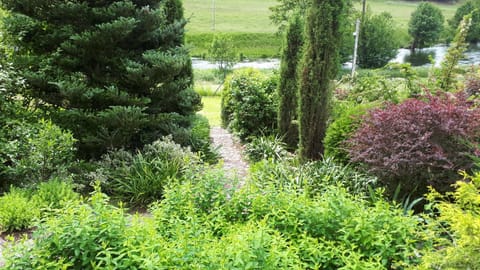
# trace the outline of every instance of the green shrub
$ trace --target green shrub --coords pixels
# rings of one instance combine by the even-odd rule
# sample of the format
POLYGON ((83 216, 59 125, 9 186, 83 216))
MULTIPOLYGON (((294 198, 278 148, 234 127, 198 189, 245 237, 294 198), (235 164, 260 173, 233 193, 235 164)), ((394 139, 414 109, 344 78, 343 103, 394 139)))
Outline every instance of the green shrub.
POLYGON ((180 182, 184 179, 185 171, 199 163, 199 158, 188 149, 180 146, 172 141, 169 136, 144 147, 142 151, 135 154, 122 150, 120 150, 106 154, 99 163, 99 167, 95 173, 90 176, 97 180, 101 180, 105 189, 113 198, 136 205, 146 205, 162 198, 165 186, 173 182, 180 182))
POLYGON ((78 202, 74 203, 59 211, 58 215, 48 217, 41 222, 33 235, 33 244, 19 244, 15 249, 16 254, 6 252, 6 269, 97 269, 101 268, 108 269, 115 265, 120 269, 126 269, 134 264, 123 263, 129 260, 124 258, 128 251, 123 248, 128 247, 126 240, 127 220, 122 209, 118 209, 108 205, 104 195, 97 192, 92 197, 89 205, 78 202))
POLYGON ((480 174, 477 173, 472 176, 465 175, 464 180, 457 182, 455 191, 442 195, 432 189, 427 197, 430 203, 429 208, 435 210, 428 222, 430 225, 433 233, 432 238, 426 239, 433 242, 433 248, 423 258, 423 264, 417 269, 477 269, 480 265, 480 257, 478 256, 480 248, 480 207, 480 174))
POLYGON ((325 150, 325 156, 334 158, 337 162, 347 165, 350 161, 348 154, 348 150, 346 146, 346 142, 353 134, 360 125, 361 123, 361 117, 372 105, 368 104, 360 105, 355 105, 347 103, 337 115, 332 123, 328 126, 324 140, 325 150))
POLYGON ((263 159, 281 160, 288 156, 287 146, 282 139, 276 136, 271 135, 271 136, 254 137, 245 147, 245 153, 251 162, 257 162, 263 159))
POLYGON ((398 87, 398 83, 394 80, 390 79, 376 72, 369 71, 357 77, 352 89, 348 93, 347 100, 358 103, 369 103, 377 101, 383 102, 386 101, 394 103, 398 103, 400 99, 400 95, 398 87))
POLYGON ((190 145, 193 152, 199 153, 201 159, 206 162, 213 164, 218 161, 219 157, 217 150, 212 147, 210 137, 210 126, 207 118, 201 115, 196 115, 192 121, 192 125, 189 145, 190 145))
POLYGON ((111 206, 105 196, 97 191, 93 193, 89 204, 75 201, 58 211, 58 215, 48 216, 39 223, 31 243, 17 243, 5 251, 6 269, 159 269, 295 269, 393 269, 416 265, 414 254, 418 245, 419 229, 417 218, 406 215, 400 210, 382 200, 373 204, 348 194, 345 190, 336 187, 325 189, 321 195, 313 197, 289 190, 282 191, 272 186, 258 187, 253 183, 236 190, 236 183, 229 182, 215 170, 200 168, 190 175, 189 181, 167 187, 163 200, 152 207, 153 218, 126 215, 123 210, 111 206))
POLYGON ((37 205, 31 203, 28 196, 27 191, 15 188, 11 188, 9 192, 4 194, 0 199, 0 232, 8 232, 17 231, 29 228, 33 225, 33 220, 39 216, 39 209, 37 205))
POLYGON ((7 157, 3 164, 9 164, 4 168, 6 177, 12 183, 16 185, 25 185, 47 180, 52 177, 57 176, 64 176, 68 174, 67 169, 72 163, 75 153, 75 140, 70 132, 62 130, 51 122, 46 120, 42 120, 36 124, 31 124, 21 121, 12 121, 6 124, 11 131, 7 137, 8 142, 2 152, 7 157))
POLYGON ((63 207, 67 204, 72 201, 79 200, 80 198, 79 194, 73 191, 73 184, 67 181, 62 180, 58 178, 54 178, 46 182, 41 183, 35 188, 34 193, 31 199, 31 204, 43 210, 59 209, 63 207))
POLYGON ((253 69, 236 70, 225 82, 222 93, 222 106, 221 113, 222 125, 230 128, 243 140, 252 137, 272 134, 275 129, 277 121, 276 117, 277 103, 276 93, 277 77, 275 76, 267 77, 258 71, 253 69))

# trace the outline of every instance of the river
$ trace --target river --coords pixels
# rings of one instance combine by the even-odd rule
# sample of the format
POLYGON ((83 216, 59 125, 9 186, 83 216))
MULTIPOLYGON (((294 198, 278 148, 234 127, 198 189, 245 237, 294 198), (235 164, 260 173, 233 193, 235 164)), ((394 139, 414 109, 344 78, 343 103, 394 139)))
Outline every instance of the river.
MULTIPOLYGON (((394 58, 389 62, 400 63, 410 62, 414 66, 430 66, 431 64, 430 57, 438 67, 443 60, 448 49, 448 45, 440 44, 432 47, 421 49, 417 49, 416 52, 412 55, 410 49, 399 49, 395 58, 394 58)), ((236 69, 246 67, 250 67, 260 69, 278 69, 280 65, 280 59, 259 59, 261 60, 239 62, 235 64, 233 68, 236 69)), ((476 65, 480 64, 480 43, 475 44, 471 44, 468 49, 464 54, 465 58, 460 61, 460 64, 467 65, 476 65)), ((198 58, 192 58, 192 64, 194 69, 213 69, 217 68, 217 64, 198 58)), ((342 66, 347 69, 351 68, 351 63, 347 63, 342 66)))

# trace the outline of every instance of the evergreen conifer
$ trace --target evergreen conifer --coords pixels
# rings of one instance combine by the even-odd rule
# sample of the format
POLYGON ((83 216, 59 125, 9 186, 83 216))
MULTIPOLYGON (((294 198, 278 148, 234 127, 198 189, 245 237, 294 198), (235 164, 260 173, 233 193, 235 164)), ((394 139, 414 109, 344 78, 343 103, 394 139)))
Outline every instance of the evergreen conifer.
POLYGON ((280 70, 280 79, 278 91, 279 93, 279 109, 278 122, 279 132, 283 137, 284 142, 292 149, 296 149, 298 142, 298 124, 295 123, 297 119, 298 101, 298 87, 297 70, 300 58, 301 58, 301 50, 304 42, 303 29, 303 22, 298 14, 292 17, 289 23, 285 37, 284 46, 284 50, 282 56, 280 70))
POLYGON ((306 21, 306 41, 300 73, 300 96, 299 115, 300 155, 302 160, 317 160, 322 157, 324 150, 323 139, 325 136, 326 126, 330 96, 331 81, 336 75, 339 65, 338 61, 339 57, 339 50, 341 43, 341 36, 342 22, 348 9, 348 5, 346 0, 313 0, 306 21))
POLYGON ((112 148, 136 148, 157 138, 168 130, 172 123, 188 125, 188 117, 200 108, 200 97, 192 90, 192 69, 189 54, 183 46, 185 22, 181 2, 177 0, 104 0, 100 1, 84 0, 1 0, 2 7, 11 13, 4 20, 4 33, 10 37, 15 48, 13 63, 27 81, 30 90, 21 95, 35 100, 37 105, 46 110, 57 124, 72 131, 79 142, 79 148, 83 157, 95 157, 112 148))

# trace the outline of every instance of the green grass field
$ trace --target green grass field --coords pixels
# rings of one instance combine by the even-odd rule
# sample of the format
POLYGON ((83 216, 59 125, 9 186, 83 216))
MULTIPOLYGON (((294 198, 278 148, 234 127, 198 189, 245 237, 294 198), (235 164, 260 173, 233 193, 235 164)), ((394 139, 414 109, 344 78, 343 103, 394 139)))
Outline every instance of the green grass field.
MULTIPOLYGON (((278 28, 268 19, 271 14, 269 7, 276 5, 277 0, 184 0, 185 16, 189 21, 186 28, 187 32, 186 41, 191 50, 193 56, 202 57, 207 55, 209 45, 215 32, 229 33, 237 48, 237 53, 242 54, 248 58, 279 57, 281 48, 281 37, 275 34, 278 28), (213 3, 215 3, 215 20, 213 20, 213 3)), ((385 11, 391 13, 398 26, 398 33, 402 40, 408 39, 407 32, 409 17, 420 1, 366 0, 371 12, 378 13, 385 11)), ((443 4, 433 3, 441 9, 446 19, 451 18, 460 4, 443 4)), ((361 5, 358 0, 354 7, 360 11, 361 5)))
POLYGON ((211 127, 220 126, 221 124, 220 112, 221 110, 221 97, 219 96, 203 96, 202 98, 203 108, 199 113, 205 116, 208 120, 211 127))

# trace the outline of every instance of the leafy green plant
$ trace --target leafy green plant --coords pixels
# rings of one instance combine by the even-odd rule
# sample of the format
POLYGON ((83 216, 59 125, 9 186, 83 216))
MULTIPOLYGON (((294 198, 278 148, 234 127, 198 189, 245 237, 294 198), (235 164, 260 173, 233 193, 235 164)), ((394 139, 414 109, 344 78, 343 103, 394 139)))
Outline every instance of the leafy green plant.
POLYGON ((192 125, 189 145, 191 147, 192 151, 198 153, 203 161, 213 164, 217 162, 219 158, 218 151, 212 146, 210 136, 210 126, 207 118, 201 115, 196 115, 192 121, 192 125))
POLYGON ((466 38, 470 27, 472 23, 472 15, 466 15, 462 20, 458 26, 455 36, 448 50, 444 60, 441 64, 441 68, 438 75, 437 83, 441 90, 448 91, 455 90, 457 81, 455 77, 457 72, 457 67, 458 63, 462 58, 464 53, 467 48, 466 38))
POLYGON ((277 122, 277 104, 276 90, 277 86, 277 76, 268 77, 264 75, 257 70, 251 69, 244 69, 242 70, 237 70, 225 81, 224 88, 222 92, 222 107, 221 111, 222 121, 222 125, 230 128, 243 140, 256 136, 272 134, 275 129, 277 122))
POLYGON ((362 120, 361 116, 365 114, 370 107, 374 106, 371 104, 363 104, 357 105, 349 103, 344 104, 337 104, 335 108, 341 107, 340 112, 337 112, 332 123, 328 126, 324 140, 325 150, 325 156, 333 158, 338 162, 346 165, 351 162, 348 153, 348 149, 346 143, 360 125, 362 120))
POLYGON ((294 160, 283 160, 279 161, 269 160, 264 160, 255 164, 251 168, 251 178, 254 183, 261 187, 266 187, 272 185, 281 190, 292 190, 300 192, 305 192, 312 196, 319 195, 332 186, 342 186, 352 193, 361 196, 366 196, 369 192, 369 188, 376 187, 377 183, 376 177, 359 172, 351 166, 339 164, 332 158, 327 158, 321 161, 311 162, 300 165, 294 160))
POLYGON ((69 203, 80 199, 79 194, 73 191, 73 184, 67 180, 67 181, 58 178, 54 178, 46 182, 41 183, 36 186, 33 192, 31 200, 31 204, 39 208, 43 211, 48 210, 59 209, 65 206, 69 203))
POLYGON ((271 135, 273 136, 267 136, 257 137, 253 138, 250 142, 246 144, 244 151, 248 158, 252 162, 257 162, 264 159, 282 160, 288 156, 288 152, 286 149, 287 146, 280 137, 271 135))
POLYGON ((42 120, 38 123, 32 124, 22 121, 14 120, 7 123, 7 127, 12 129, 9 133, 6 139, 5 147, 2 152, 7 157, 4 162, 8 164, 4 169, 4 173, 11 183, 20 186, 45 181, 52 177, 59 176, 64 176, 68 174, 67 170, 72 163, 75 153, 75 140, 70 132, 61 129, 50 121, 42 120))
POLYGON ((432 248, 428 253, 423 256, 421 266, 417 269, 477 269, 480 265, 480 257, 477 255, 480 248, 480 240, 478 236, 480 233, 480 174, 476 173, 470 176, 464 173, 464 179, 455 184, 455 191, 442 195, 432 188, 427 196, 427 198, 430 203, 427 209, 434 210, 428 220, 432 234, 427 240, 433 242, 432 248))
POLYGON ((9 192, 4 194, 0 199, 0 232, 8 232, 17 231, 29 228, 33 225, 34 219, 39 217, 39 206, 30 202, 28 193, 24 190, 18 189, 12 187, 9 192))
POLYGON ((356 77, 356 79, 352 88, 348 93, 346 99, 358 103, 368 103, 378 101, 386 101, 395 103, 399 103, 399 94, 397 86, 393 81, 382 75, 376 72, 369 71, 356 77))
POLYGON ((169 184, 173 182, 180 182, 184 179, 186 170, 199 163, 199 158, 188 149, 174 143, 171 138, 167 137, 144 147, 142 151, 135 154, 122 150, 115 151, 105 155, 99 163, 99 167, 95 173, 90 176, 96 180, 101 180, 106 191, 116 199, 136 205, 146 205, 162 198, 164 189, 169 184))
POLYGON ((118 269, 126 269, 125 256, 128 252, 124 249, 125 239, 125 234, 127 230, 127 220, 122 209, 115 208, 107 204, 107 198, 97 190, 90 200, 90 205, 84 204, 78 201, 68 205, 63 209, 59 210, 58 215, 49 216, 40 223, 33 236, 33 244, 20 244, 16 249, 17 254, 12 254, 10 258, 7 253, 6 269, 88 269, 109 268, 117 265, 118 269))

